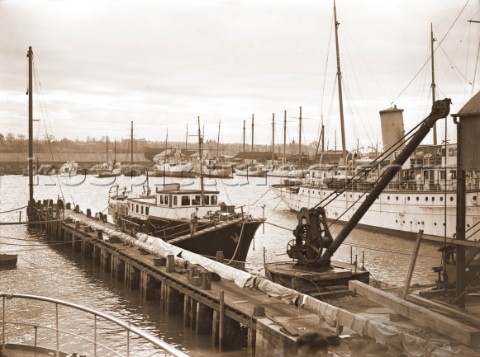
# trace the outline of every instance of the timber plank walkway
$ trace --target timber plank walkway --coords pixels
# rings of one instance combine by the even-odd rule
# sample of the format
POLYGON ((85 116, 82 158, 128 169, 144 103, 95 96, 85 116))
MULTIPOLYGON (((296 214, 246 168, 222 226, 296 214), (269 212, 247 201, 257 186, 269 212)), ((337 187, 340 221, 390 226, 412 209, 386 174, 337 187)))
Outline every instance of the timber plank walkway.
MULTIPOLYGON (((298 335, 311 331, 319 331, 331 336, 335 336, 335 329, 331 327, 318 315, 270 296, 259 290, 239 287, 234 282, 224 279, 212 279, 207 290, 192 282, 188 269, 180 269, 176 267, 174 272, 168 272, 168 267, 164 265, 157 265, 155 261, 158 257, 133 246, 127 245, 104 234, 90 228, 86 223, 93 223, 104 231, 119 229, 115 225, 85 214, 76 209, 65 209, 57 213, 56 204, 41 210, 42 227, 51 239, 72 240, 72 249, 81 252, 83 256, 92 258, 103 271, 108 272, 118 280, 125 280, 125 284, 132 290, 139 290, 143 298, 150 300, 158 299, 161 307, 168 314, 183 314, 184 323, 199 334, 211 333, 212 346, 217 346, 220 350, 231 347, 242 347, 235 343, 230 347, 230 342, 245 340, 247 349, 266 356, 277 354, 288 356, 296 354, 295 342, 298 335)), ((337 347, 348 352, 349 346, 337 347)))
MULTIPOLYGON (((334 356, 399 356, 404 352, 420 353, 423 347, 433 343, 434 347, 424 351, 425 356, 435 355, 439 351, 445 351, 444 346, 454 346, 465 356, 480 356, 480 351, 470 349, 480 346, 480 331, 463 324, 458 324, 459 332, 455 342, 443 336, 432 341, 422 336, 439 336, 426 330, 414 320, 400 319, 391 308, 382 308, 379 315, 379 305, 369 300, 358 297, 346 297, 338 308, 337 300, 327 303, 288 288, 288 297, 271 292, 272 285, 261 286, 266 280, 246 285, 254 288, 242 287, 227 279, 211 273, 199 265, 174 257, 170 252, 166 260, 142 249, 141 240, 118 231, 116 226, 104 221, 105 216, 98 214, 93 218, 89 209, 85 215, 78 209, 60 209, 51 202, 36 204, 41 216, 39 226, 46 231, 47 236, 56 240, 70 241, 75 252, 79 252, 86 258, 90 258, 105 272, 124 284, 129 290, 138 290, 142 298, 159 302, 159 308, 167 314, 183 314, 183 324, 198 334, 210 334, 212 347, 219 350, 245 348, 250 355, 291 357, 297 354, 296 341, 297 337, 308 332, 319 332, 327 336, 335 344, 329 348, 334 356), (413 336, 411 331, 419 331, 413 336), (272 296, 281 296, 284 300, 272 296)), ((438 322, 443 321, 439 315, 431 314, 438 322)), ((392 298, 384 296, 385 301, 391 302, 392 298)), ((225 269, 233 269, 225 265, 225 269)))

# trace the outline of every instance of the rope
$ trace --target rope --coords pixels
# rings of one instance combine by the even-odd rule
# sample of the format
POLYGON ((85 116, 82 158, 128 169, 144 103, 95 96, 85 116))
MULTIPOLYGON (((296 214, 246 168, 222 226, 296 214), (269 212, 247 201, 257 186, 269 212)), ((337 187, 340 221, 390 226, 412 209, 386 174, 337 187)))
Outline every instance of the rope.
POLYGON ((265 192, 265 193, 261 195, 258 199, 251 204, 252 205, 254 205, 261 199, 269 192, 270 188, 268 188, 265 192))
POLYGON ((11 210, 3 211, 0 212, 0 214, 7 213, 15 211, 25 209, 23 208, 27 208, 27 206, 23 206, 23 207, 16 208, 11 210))
POLYGON ((228 263, 229 265, 233 261, 236 256, 237 253, 242 241, 243 236, 243 232, 245 224, 245 221, 243 221, 241 230, 239 239, 235 250, 231 258, 228 263))

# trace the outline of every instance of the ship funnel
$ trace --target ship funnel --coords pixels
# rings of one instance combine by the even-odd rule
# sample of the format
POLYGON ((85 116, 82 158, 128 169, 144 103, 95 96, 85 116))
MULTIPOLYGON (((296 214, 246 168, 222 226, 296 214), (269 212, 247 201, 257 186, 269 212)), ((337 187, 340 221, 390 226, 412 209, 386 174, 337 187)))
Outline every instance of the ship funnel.
POLYGON ((404 133, 403 113, 404 109, 399 109, 395 106, 385 110, 379 111, 380 115, 382 132, 383 150, 381 151, 385 151, 391 148, 400 141, 404 141, 403 137, 404 133))

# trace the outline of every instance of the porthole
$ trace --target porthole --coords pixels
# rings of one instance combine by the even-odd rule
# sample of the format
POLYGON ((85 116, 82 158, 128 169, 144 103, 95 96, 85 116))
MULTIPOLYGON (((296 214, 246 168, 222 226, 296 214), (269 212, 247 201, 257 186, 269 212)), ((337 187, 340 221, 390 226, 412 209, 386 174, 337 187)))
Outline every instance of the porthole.
POLYGON ((399 197, 397 195, 396 198, 397 202, 399 199, 399 197))
POLYGON ((432 197, 431 201, 432 200, 433 203, 435 201, 435 197, 432 197))
POLYGON ((467 224, 467 228, 471 227, 470 226, 470 224, 467 224))
POLYGON ((408 195, 407 200, 410 201, 410 196, 409 197, 408 195))
POLYGON ((454 201, 453 195, 451 198, 450 196, 450 200, 451 202, 454 201))
POLYGON ((352 194, 350 194, 350 198, 352 198, 352 194))
POLYGON ((390 200, 390 196, 387 196, 387 200, 390 200))
POLYGON ((396 220, 396 223, 398 223, 398 220, 396 220))
POLYGON ((438 225, 436 224, 438 223, 434 222, 434 226, 438 225))
POLYGON ((440 201, 443 201, 443 197, 440 197, 440 201))
POLYGON ((425 197, 425 201, 428 201, 428 197, 425 197))
POLYGON ((473 199, 475 202, 477 200, 477 196, 473 196, 472 200, 473 199))
POLYGON ((419 201, 419 197, 417 195, 416 200, 417 201, 419 201))
POLYGON ((403 224, 405 224, 405 221, 403 219, 403 224))

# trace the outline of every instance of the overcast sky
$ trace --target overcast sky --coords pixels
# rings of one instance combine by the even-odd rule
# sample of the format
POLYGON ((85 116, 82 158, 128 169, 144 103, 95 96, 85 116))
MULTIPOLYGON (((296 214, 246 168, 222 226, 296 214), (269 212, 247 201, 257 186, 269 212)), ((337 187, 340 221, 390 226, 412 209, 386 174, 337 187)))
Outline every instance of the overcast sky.
MULTIPOLYGON (((255 114, 255 144, 272 144, 272 114, 275 113, 275 142, 283 144, 283 115, 287 111, 287 141, 298 141, 299 107, 303 109, 302 142, 309 143, 317 139, 322 117, 326 128, 326 142, 329 148, 341 148, 333 26, 333 1, 317 0, 255 0, 87 1, 83 0, 45 1, 0 0, 0 107, 1 133, 28 134, 27 57, 28 46, 33 46, 35 71, 34 101, 35 137, 42 138, 47 134, 59 139, 109 136, 113 140, 127 139, 130 134, 130 121, 134 122, 135 137, 164 141, 168 129, 169 140, 185 141, 187 124, 191 135, 197 132, 197 115, 205 127, 205 139, 216 140, 221 119, 221 142, 242 142, 244 119, 246 123, 247 144, 251 144, 251 119, 255 114)), ((478 89, 478 84, 472 87, 479 43, 480 24, 468 23, 469 19, 480 20, 479 0, 369 0, 336 0, 343 81, 347 147, 381 145, 381 132, 378 112, 394 104, 403 109, 407 131, 428 114, 431 108, 431 68, 429 63, 431 22, 437 41, 435 59, 438 90, 437 98, 451 97, 453 101, 452 112, 457 112, 478 89)), ((455 140, 455 133, 450 129, 450 138, 455 140)), ((193 144, 197 139, 193 136, 188 141, 193 144)))

